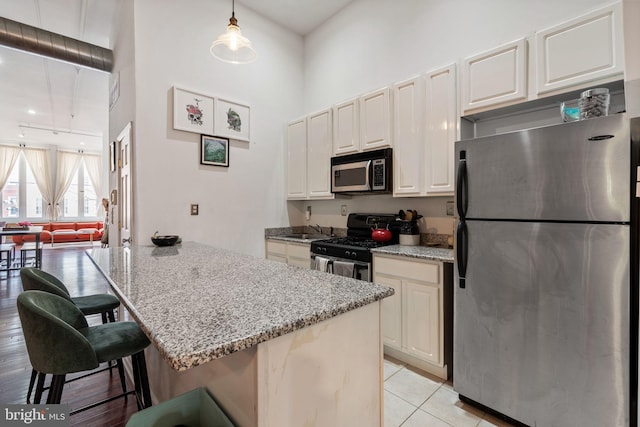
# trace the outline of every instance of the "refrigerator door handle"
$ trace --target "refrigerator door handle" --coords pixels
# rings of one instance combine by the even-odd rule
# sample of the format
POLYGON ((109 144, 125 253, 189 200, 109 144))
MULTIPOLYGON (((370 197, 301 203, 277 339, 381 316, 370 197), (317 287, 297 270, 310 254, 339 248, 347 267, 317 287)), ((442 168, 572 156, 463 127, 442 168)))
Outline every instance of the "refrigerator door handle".
POLYGON ((456 233, 456 260, 458 269, 459 285, 460 288, 466 288, 465 280, 468 258, 468 234, 466 222, 463 220, 458 223, 456 233))
POLYGON ((467 192, 468 192, 467 170, 466 165, 466 152, 461 150, 460 155, 460 159, 458 163, 458 167, 456 183, 456 202, 458 214, 461 220, 463 221, 466 215, 467 210, 468 198, 467 192))

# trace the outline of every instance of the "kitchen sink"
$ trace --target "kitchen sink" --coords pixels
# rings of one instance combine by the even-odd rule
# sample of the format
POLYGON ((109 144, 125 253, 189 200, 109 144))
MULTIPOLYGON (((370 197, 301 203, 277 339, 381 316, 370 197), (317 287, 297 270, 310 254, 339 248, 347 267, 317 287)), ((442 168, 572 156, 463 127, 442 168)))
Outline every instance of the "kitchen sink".
POLYGON ((325 239, 330 238, 330 236, 325 234, 313 233, 293 233, 291 234, 287 234, 280 236, 283 237, 287 238, 306 239, 325 239))

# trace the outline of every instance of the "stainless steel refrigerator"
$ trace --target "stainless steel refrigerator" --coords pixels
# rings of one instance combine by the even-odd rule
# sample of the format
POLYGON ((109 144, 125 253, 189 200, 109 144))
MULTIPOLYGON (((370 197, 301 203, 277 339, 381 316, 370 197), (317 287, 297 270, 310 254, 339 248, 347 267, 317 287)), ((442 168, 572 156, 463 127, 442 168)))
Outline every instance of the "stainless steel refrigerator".
POLYGON ((629 120, 624 113, 606 117, 456 142, 456 246, 453 384, 461 399, 489 408, 528 426, 637 426, 638 308, 638 179, 640 119, 629 120))

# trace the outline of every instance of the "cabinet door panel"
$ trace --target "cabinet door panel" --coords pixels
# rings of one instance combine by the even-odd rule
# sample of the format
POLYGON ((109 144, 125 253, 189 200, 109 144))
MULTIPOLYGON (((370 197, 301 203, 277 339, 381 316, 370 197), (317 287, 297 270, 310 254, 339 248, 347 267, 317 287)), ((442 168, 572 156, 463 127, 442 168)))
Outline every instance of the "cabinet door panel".
POLYGON ((463 63, 462 78, 463 112, 468 112, 478 108, 496 105, 506 102, 526 98, 527 79, 526 40, 523 38, 516 41, 465 59, 463 63))
POLYGON ((383 275, 376 275, 373 282, 393 288, 395 292, 393 295, 382 300, 382 312, 381 316, 383 341, 384 344, 395 348, 400 349, 402 345, 401 341, 402 337, 402 291, 401 280, 383 275))
POLYGON ((359 135, 359 123, 360 119, 358 105, 358 99, 347 101, 333 107, 334 128, 333 151, 335 155, 354 153, 358 151, 360 146, 359 135))
POLYGON ((420 195, 422 188, 422 159, 423 149, 422 126, 423 93, 421 79, 417 78, 393 85, 394 111, 394 195, 420 195))
POLYGON ((287 195, 289 199, 302 199, 306 198, 307 178, 307 123, 305 118, 288 124, 287 141, 287 195))
POLYGON ((439 287, 410 281, 404 281, 402 293, 403 299, 402 304, 406 314, 403 322, 404 346, 408 353, 438 365, 442 367, 443 349, 441 342, 441 324, 440 305, 441 293, 439 287))
POLYGON ((425 114, 426 168, 425 183, 426 193, 454 193, 454 171, 455 167, 454 154, 454 147, 457 136, 456 79, 455 63, 445 68, 427 74, 425 78, 426 105, 425 114))
POLYGON ((360 123, 361 149, 365 150, 381 148, 391 146, 389 89, 385 88, 378 91, 365 95, 360 98, 360 102, 361 118, 360 123))
POLYGON ((309 198, 328 198, 333 196, 331 192, 330 183, 330 159, 333 147, 332 142, 332 129, 331 110, 326 110, 309 116, 308 121, 307 150, 307 193, 309 198))
POLYGON ((622 32, 622 5, 618 3, 542 31, 536 32, 537 93, 542 93, 614 75, 622 75, 623 71, 622 32))

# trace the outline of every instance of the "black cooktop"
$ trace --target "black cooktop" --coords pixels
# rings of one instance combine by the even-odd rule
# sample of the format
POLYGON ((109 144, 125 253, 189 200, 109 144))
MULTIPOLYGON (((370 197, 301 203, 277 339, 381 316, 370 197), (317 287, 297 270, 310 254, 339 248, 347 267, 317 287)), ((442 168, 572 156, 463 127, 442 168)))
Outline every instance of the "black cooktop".
POLYGON ((320 240, 311 243, 311 250, 313 254, 350 259, 356 261, 367 262, 371 262, 372 256, 369 249, 398 243, 399 237, 399 225, 394 214, 350 214, 347 223, 347 236, 320 240), (380 242, 374 241, 371 237, 372 229, 377 228, 387 228, 387 225, 392 232, 392 240, 385 242, 380 242))

